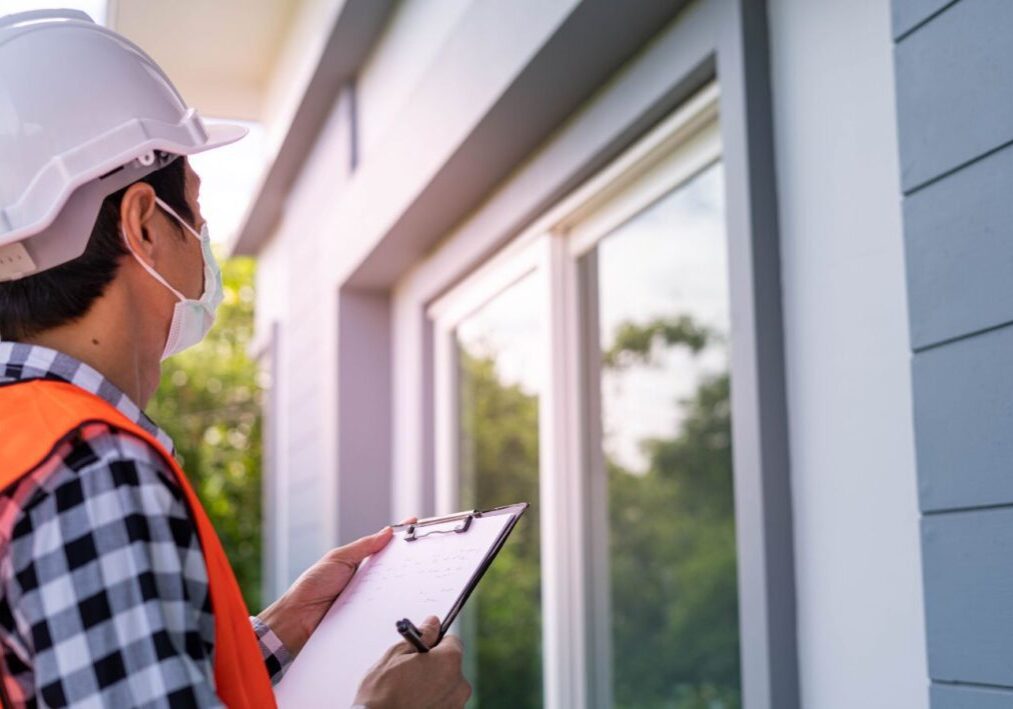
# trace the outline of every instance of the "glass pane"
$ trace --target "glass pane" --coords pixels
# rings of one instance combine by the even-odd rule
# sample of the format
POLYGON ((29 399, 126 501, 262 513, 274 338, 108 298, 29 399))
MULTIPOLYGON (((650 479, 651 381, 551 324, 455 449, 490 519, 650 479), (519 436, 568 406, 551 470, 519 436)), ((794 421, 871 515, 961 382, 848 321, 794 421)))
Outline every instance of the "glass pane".
POLYGON ((475 691, 472 707, 537 707, 542 705, 541 604, 539 533, 539 462, 538 397, 542 386, 538 294, 537 282, 533 273, 503 292, 458 326, 460 413, 460 489, 462 509, 487 508, 526 500, 532 504, 466 607, 462 627, 467 650, 466 668, 475 691))
POLYGON ((737 595, 729 393, 729 319, 723 211, 723 174, 718 163, 637 215, 601 242, 598 248, 599 308, 602 355, 603 444, 608 473, 614 699, 616 707, 728 708, 740 706, 737 595))

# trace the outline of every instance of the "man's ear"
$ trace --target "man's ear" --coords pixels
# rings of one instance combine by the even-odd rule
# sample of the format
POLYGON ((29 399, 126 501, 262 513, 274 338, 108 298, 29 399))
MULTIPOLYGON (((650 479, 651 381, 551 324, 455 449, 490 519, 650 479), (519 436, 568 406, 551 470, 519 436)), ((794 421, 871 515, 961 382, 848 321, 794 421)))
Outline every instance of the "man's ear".
POLYGON ((137 182, 127 187, 120 205, 120 223, 122 232, 129 248, 150 264, 155 260, 154 256, 157 249, 157 230, 153 228, 155 215, 158 209, 153 188, 145 182, 137 182))

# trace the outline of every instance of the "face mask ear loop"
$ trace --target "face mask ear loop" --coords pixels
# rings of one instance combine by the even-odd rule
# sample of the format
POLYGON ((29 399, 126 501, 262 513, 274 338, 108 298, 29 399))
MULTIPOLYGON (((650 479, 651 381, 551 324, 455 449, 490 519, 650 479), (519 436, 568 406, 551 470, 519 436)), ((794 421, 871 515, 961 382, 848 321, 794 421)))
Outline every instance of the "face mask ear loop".
POLYGON ((151 266, 142 259, 140 257, 133 248, 130 243, 126 238, 121 229, 121 234, 128 249, 135 260, 154 278, 174 294, 179 301, 186 301, 185 296, 171 285, 151 266))
POLYGON ((200 241, 203 240, 202 236, 189 224, 184 220, 166 203, 160 198, 156 196, 155 199, 158 204, 173 217, 196 238, 200 241))

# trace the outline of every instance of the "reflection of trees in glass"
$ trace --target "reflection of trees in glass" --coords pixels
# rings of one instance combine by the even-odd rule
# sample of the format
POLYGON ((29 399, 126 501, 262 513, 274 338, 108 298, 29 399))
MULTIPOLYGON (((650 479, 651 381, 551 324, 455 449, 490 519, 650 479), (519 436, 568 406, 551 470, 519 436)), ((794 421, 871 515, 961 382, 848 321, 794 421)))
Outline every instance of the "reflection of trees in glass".
MULTIPOLYGON (((737 604, 728 374, 723 372, 703 380, 694 395, 679 403, 685 411, 680 430, 670 438, 644 441, 649 461, 647 474, 635 475, 608 461, 613 623, 614 680, 616 707, 662 707, 678 709, 734 709, 740 706, 737 604)), ((477 594, 479 675, 476 695, 480 706, 528 707, 541 705, 540 606, 538 570, 538 517, 534 509, 491 567, 477 594)), ((537 498, 538 478, 537 397, 500 380, 492 357, 462 354, 462 483, 467 505, 489 506, 537 498)), ((719 337, 686 317, 622 324, 602 361, 608 369, 651 365, 652 356, 665 347, 686 347, 696 355, 719 337)))
MULTIPOLYGON (((613 627, 613 654, 617 659, 614 672, 615 705, 621 707, 675 707, 679 709, 710 709, 740 707, 735 537, 732 480, 729 378, 726 372, 704 378, 693 395, 680 403, 685 414, 680 431, 672 438, 643 441, 650 465, 645 475, 634 475, 608 460, 613 627)), ((697 354, 717 337, 685 317, 654 321, 642 326, 626 322, 617 329, 614 345, 603 355, 606 366, 619 367, 651 364, 652 354, 662 347, 686 347, 697 354)))
POLYGON ((147 413, 173 438, 177 452, 224 545, 251 612, 260 610, 261 548, 261 407, 256 364, 246 356, 252 334, 254 261, 250 259, 231 259, 223 264, 225 298, 219 310, 215 327, 202 343, 164 362, 161 382, 147 413))
POLYGON ((655 353, 660 347, 684 346, 694 354, 698 354, 716 339, 718 335, 706 327, 699 325, 690 317, 685 315, 674 318, 657 318, 645 324, 638 324, 628 321, 620 323, 616 329, 611 347, 603 354, 603 364, 604 368, 619 369, 629 367, 636 364, 650 364, 655 353))
POLYGON ((467 650, 478 655, 474 705, 482 707, 536 707, 542 704, 541 612, 538 489, 538 399, 518 386, 501 383, 493 357, 472 355, 461 349, 461 477, 463 505, 470 508, 485 508, 527 500, 533 504, 488 572, 470 602, 467 618, 474 622, 477 645, 467 650))

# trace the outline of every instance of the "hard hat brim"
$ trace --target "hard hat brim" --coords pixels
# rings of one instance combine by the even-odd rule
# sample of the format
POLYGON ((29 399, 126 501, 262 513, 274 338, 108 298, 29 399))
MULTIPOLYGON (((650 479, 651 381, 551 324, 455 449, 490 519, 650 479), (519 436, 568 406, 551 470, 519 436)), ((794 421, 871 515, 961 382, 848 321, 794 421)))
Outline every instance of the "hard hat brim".
POLYGON ((208 140, 197 149, 192 151, 192 153, 197 153, 233 143, 239 140, 247 135, 249 131, 247 127, 237 124, 214 123, 206 126, 208 140))
POLYGON ((75 259, 85 250, 102 203, 107 196, 167 165, 176 156, 200 153, 235 142, 249 133, 247 128, 236 123, 204 122, 194 108, 187 105, 167 75, 145 51, 114 31, 96 24, 82 12, 58 10, 16 14, 0 18, 0 92, 5 129, 0 130, 0 271, 0 280, 25 277, 75 259))

